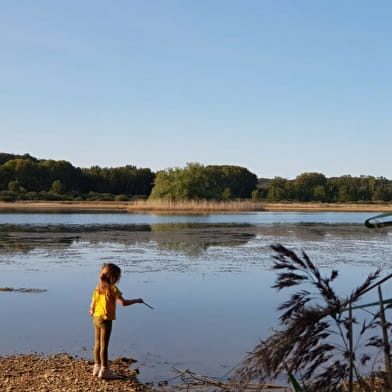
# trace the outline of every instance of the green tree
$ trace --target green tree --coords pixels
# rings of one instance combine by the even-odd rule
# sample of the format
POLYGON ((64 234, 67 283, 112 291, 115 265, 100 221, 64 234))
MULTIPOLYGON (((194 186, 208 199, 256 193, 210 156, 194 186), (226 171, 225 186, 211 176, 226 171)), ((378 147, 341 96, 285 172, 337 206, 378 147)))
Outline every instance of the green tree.
POLYGON ((230 188, 226 187, 222 193, 222 199, 225 200, 230 200, 232 197, 232 192, 230 188))
POLYGON ((209 199, 211 194, 209 189, 208 178, 205 167, 197 163, 188 163, 184 169, 176 168, 171 168, 157 172, 150 198, 153 199, 186 200, 197 199, 209 199))
POLYGON ((29 160, 35 162, 39 161, 38 160, 38 159, 28 154, 20 155, 5 153, 0 153, 0 166, 8 161, 18 159, 29 160))
POLYGON ((314 194, 315 188, 321 186, 325 186, 327 182, 325 175, 320 173, 315 173, 303 173, 297 176, 294 182, 296 187, 297 199, 301 201, 310 201, 314 200, 314 194))
POLYGON ((252 191, 251 198, 253 201, 257 201, 262 199, 263 197, 263 191, 260 189, 254 189, 256 190, 252 191))
POLYGON ((316 201, 326 201, 326 193, 325 186, 321 185, 320 185, 313 187, 313 197, 312 199, 316 201))
POLYGON ((335 179, 336 189, 336 196, 335 200, 339 202, 352 202, 358 200, 358 185, 356 179, 350 175, 345 175, 339 177, 335 179))
POLYGON ((391 201, 392 199, 392 183, 384 177, 380 177, 376 179, 375 178, 374 190, 372 196, 372 200, 375 201, 391 201))
POLYGON ((55 160, 44 160, 39 162, 41 180, 40 182, 43 190, 50 190, 50 189, 54 180, 61 180, 64 187, 64 191, 74 191, 81 192, 86 191, 84 181, 85 179, 81 169, 73 166, 70 162, 62 160, 57 161, 55 160))
POLYGON ((270 201, 280 201, 285 199, 286 194, 285 190, 288 180, 281 177, 275 177, 272 181, 269 188, 267 195, 267 199, 270 201))
POLYGON ((14 180, 19 182, 20 186, 29 191, 35 191, 38 185, 39 177, 37 174, 37 163, 29 159, 19 159, 9 160, 2 165, 2 169, 8 174, 8 181, 14 180))
POLYGON ((250 198, 253 190, 257 189, 258 180, 256 175, 252 173, 247 169, 243 167, 231 165, 225 165, 219 166, 215 165, 211 165, 206 167, 208 178, 212 192, 215 193, 215 198, 219 198, 219 195, 222 195, 225 189, 228 188, 231 190, 231 198, 250 198))
POLYGON ((18 180, 13 180, 8 183, 8 191, 12 192, 19 193, 23 190, 23 188, 18 180))
POLYGON ((88 169, 83 169, 83 173, 85 177, 85 181, 89 190, 94 192, 105 193, 110 193, 118 195, 122 194, 127 195, 139 195, 148 196, 150 193, 152 188, 155 175, 150 169, 144 168, 136 168, 135 166, 127 165, 127 166, 115 168, 102 168, 98 166, 94 166, 88 169))
POLYGON ((257 183, 257 177, 244 168, 236 166, 204 166, 198 163, 190 163, 184 168, 172 168, 161 171, 157 173, 151 195, 151 199, 158 199, 156 198, 175 200, 205 199, 240 198, 251 197, 252 191, 256 189, 257 183))
POLYGON ((65 188, 61 180, 54 180, 51 186, 51 192, 56 193, 54 194, 59 194, 59 195, 64 193, 65 189, 65 188))

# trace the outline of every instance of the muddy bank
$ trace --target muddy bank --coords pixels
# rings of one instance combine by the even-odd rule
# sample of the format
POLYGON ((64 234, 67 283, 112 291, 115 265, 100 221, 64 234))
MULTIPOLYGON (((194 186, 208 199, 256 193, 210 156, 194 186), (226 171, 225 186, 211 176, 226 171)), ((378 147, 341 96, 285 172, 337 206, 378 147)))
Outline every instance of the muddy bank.
POLYGON ((105 381, 91 375, 93 363, 91 361, 78 359, 67 354, 59 354, 47 356, 43 356, 38 354, 22 354, 5 357, 0 357, 0 390, 4 392, 26 392, 30 391, 39 392, 152 392, 157 391, 146 385, 141 384, 137 378, 138 371, 137 366, 132 359, 122 358, 111 361, 111 369, 119 376, 118 380, 105 381))

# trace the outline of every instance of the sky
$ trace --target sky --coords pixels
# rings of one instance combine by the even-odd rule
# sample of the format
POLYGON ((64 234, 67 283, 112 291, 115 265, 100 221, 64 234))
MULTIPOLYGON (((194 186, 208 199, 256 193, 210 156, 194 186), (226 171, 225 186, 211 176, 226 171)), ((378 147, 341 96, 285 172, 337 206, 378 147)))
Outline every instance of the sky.
POLYGON ((318 172, 330 177, 348 174, 392 177, 390 150, 392 145, 392 2, 385 0, 268 0, 93 0, 0 0, 0 152, 19 154, 29 153, 40 159, 66 160, 79 167, 117 167, 127 165, 150 168, 155 171, 173 167, 183 167, 188 163, 240 165, 260 177, 271 178, 278 176, 291 179, 304 172, 318 172))

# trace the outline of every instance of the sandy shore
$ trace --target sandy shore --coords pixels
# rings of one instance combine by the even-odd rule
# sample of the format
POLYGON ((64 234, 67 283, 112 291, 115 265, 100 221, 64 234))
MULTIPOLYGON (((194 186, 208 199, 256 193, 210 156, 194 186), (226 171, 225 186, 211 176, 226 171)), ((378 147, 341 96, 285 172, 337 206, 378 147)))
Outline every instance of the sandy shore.
POLYGON ((128 212, 225 212, 252 211, 325 211, 370 212, 387 212, 392 211, 392 204, 366 204, 320 203, 260 203, 244 202, 243 208, 238 208, 238 203, 234 205, 229 203, 227 205, 216 203, 216 209, 213 203, 209 203, 204 206, 201 203, 196 209, 193 203, 191 208, 186 208, 186 204, 182 203, 178 208, 174 205, 169 205, 145 202, 103 202, 97 202, 87 201, 83 202, 59 201, 54 202, 48 201, 25 201, 21 202, 0 202, 0 211, 11 212, 15 211, 20 212, 30 212, 37 211, 41 212, 54 211, 68 211, 82 212, 87 211, 128 212))
POLYGON ((265 211, 332 211, 355 212, 392 212, 392 204, 361 204, 339 203, 267 203, 263 205, 265 206, 265 211))
POLYGON ((51 202, 51 201, 22 201, 18 202, 0 202, 0 210, 7 211, 53 211, 57 210, 62 211, 62 210, 66 211, 70 210, 75 211, 127 211, 129 203, 127 202, 94 202, 88 201, 84 202, 58 201, 51 202))

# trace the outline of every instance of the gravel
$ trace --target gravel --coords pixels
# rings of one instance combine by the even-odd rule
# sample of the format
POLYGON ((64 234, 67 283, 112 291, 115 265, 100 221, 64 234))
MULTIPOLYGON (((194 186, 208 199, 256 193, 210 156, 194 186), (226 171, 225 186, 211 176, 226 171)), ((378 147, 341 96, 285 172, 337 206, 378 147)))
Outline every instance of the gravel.
POLYGON ((23 354, 4 357, 0 357, 0 391, 5 392, 26 392, 30 391, 39 392, 159 392, 146 385, 142 384, 137 380, 138 369, 130 369, 130 365, 137 361, 127 358, 120 358, 110 362, 110 369, 118 375, 118 379, 108 381, 102 380, 92 375, 92 370, 93 364, 91 361, 79 359, 66 354, 58 354, 47 356, 34 353, 35 354, 23 354))

